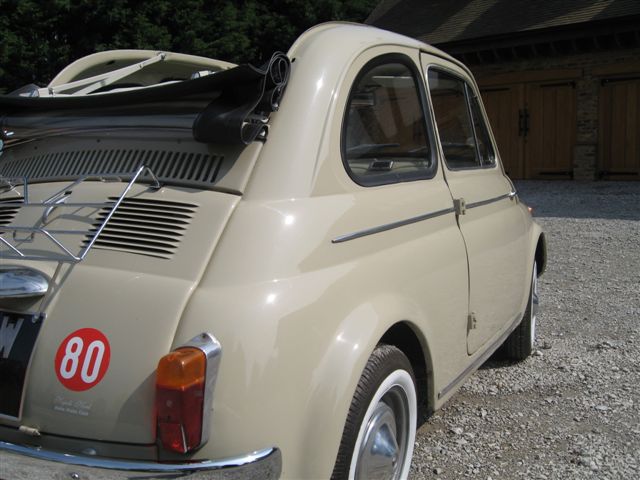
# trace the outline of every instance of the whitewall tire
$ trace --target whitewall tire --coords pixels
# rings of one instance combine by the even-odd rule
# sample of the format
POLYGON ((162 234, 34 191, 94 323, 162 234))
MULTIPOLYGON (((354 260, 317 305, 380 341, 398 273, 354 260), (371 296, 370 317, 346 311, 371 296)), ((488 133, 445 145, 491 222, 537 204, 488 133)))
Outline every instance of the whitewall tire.
POLYGON ((409 472, 415 439, 417 420, 417 399, 415 382, 411 366, 406 356, 397 347, 386 345, 379 345, 371 355, 364 370, 352 401, 332 478, 337 479, 362 480, 395 480, 406 479, 409 472))

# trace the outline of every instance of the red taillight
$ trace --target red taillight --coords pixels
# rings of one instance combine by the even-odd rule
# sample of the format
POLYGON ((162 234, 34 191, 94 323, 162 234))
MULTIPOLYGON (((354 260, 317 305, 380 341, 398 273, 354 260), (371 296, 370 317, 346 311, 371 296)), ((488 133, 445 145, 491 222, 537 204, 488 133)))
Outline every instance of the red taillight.
POLYGON ((203 410, 205 391, 206 359, 204 352, 197 348, 185 347, 176 350, 164 356, 158 363, 156 385, 156 410, 158 435, 164 448, 168 450, 185 453, 199 446, 202 438, 203 410))

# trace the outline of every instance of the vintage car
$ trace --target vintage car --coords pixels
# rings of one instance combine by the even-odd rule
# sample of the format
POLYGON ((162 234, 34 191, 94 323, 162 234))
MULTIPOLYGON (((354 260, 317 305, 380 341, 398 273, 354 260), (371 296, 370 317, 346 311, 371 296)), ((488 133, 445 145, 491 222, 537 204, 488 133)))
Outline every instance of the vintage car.
POLYGON ((463 64, 433 47, 393 33, 355 24, 327 23, 305 32, 285 55, 278 52, 261 68, 166 52, 125 50, 96 53, 70 64, 45 88, 30 86, 0 98, 1 141, 0 178, 0 478, 315 478, 399 479, 408 476, 418 420, 442 406, 467 377, 499 348, 511 359, 524 360, 533 348, 538 300, 536 280, 546 263, 545 238, 504 172, 473 76, 463 64))

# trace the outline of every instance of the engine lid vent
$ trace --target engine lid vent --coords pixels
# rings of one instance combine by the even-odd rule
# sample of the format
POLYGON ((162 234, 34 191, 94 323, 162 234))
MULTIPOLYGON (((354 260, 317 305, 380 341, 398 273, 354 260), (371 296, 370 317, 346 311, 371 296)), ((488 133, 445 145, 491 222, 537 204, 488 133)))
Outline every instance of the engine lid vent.
POLYGON ((7 178, 28 177, 31 182, 75 179, 83 175, 96 174, 117 174, 134 171, 141 165, 149 167, 162 183, 183 184, 203 188, 209 188, 219 179, 224 156, 182 151, 133 149, 111 149, 109 150, 88 150, 47 153, 27 158, 7 159, 0 163, 0 175, 7 178))
MULTIPOLYGON (((6 225, 10 225, 13 220, 16 216, 20 208, 20 207, 14 205, 8 206, 2 204, 9 203, 14 203, 18 202, 22 203, 22 198, 7 198, 5 199, 0 199, 0 226, 6 225)), ((0 228, 0 234, 4 233, 0 228)))
MULTIPOLYGON (((93 248, 119 251, 167 259, 171 258, 176 251, 184 234, 187 229, 196 210, 196 205, 165 200, 134 198, 125 198, 107 224, 94 244, 93 248)), ((94 233, 110 211, 110 207, 105 207, 100 211, 90 232, 94 233)), ((82 241, 85 247, 91 239, 90 234, 82 241)), ((116 197, 110 197, 109 201, 116 202, 116 197)))

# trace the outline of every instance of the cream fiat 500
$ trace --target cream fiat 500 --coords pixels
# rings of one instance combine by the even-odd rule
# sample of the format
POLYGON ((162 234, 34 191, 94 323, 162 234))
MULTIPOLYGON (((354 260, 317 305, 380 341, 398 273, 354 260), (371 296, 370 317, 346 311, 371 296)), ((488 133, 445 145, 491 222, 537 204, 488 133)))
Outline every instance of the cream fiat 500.
POLYGON ((436 410, 499 347, 515 361, 528 357, 534 341, 537 300, 536 281, 547 261, 544 236, 505 175, 473 77, 463 64, 426 44, 370 27, 330 22, 303 33, 286 55, 278 52, 261 68, 166 52, 126 50, 102 52, 76 61, 59 73, 45 89, 30 85, 0 99, 2 153, 0 157, 0 478, 18 478, 328 478, 395 479, 408 477, 419 412, 436 410))

